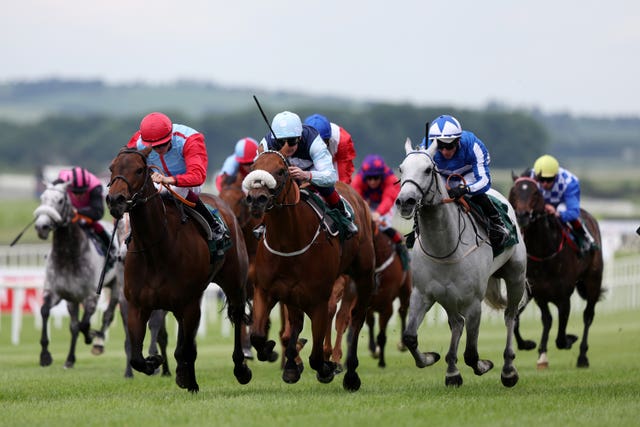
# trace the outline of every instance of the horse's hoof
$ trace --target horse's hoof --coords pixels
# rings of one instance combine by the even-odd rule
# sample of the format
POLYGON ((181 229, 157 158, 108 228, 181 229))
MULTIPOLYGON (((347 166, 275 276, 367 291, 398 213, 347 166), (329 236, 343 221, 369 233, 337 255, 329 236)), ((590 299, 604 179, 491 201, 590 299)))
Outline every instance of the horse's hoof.
POLYGON ((269 354, 267 361, 271 363, 273 363, 277 361, 279 357, 279 355, 277 352, 273 351, 269 354))
POLYGON ((98 345, 94 344, 91 349, 91 353, 96 356, 101 355, 104 353, 104 346, 102 345, 98 345))
POLYGON ((44 352, 46 353, 41 353, 40 358, 40 366, 44 367, 49 366, 52 364, 53 360, 50 353, 48 352, 44 352))
POLYGON ((234 374, 238 382, 243 385, 247 384, 251 381, 252 377, 252 373, 250 369, 245 365, 247 364, 242 364, 242 365, 234 368, 234 374))
POLYGON ((334 379, 336 367, 337 367, 336 363, 330 361, 326 361, 322 363, 321 369, 317 372, 316 376, 319 382, 324 383, 330 383, 334 379))
POLYGON ((384 359, 380 359, 378 363, 378 367, 380 368, 384 368, 386 367, 386 363, 385 363, 384 359))
POLYGON ((178 372, 176 375, 176 379, 175 379, 177 386, 181 388, 186 389, 190 392, 197 392, 199 391, 199 387, 197 383, 194 378, 189 378, 188 379, 186 375, 181 375, 178 372))
POLYGON ((343 388, 347 391, 351 392, 355 392, 359 390, 361 386, 361 380, 356 372, 351 372, 347 371, 343 379, 343 388))
POLYGON ((300 378, 300 376, 299 369, 296 367, 292 369, 284 369, 283 371, 282 378, 285 383, 289 384, 293 384, 298 382, 300 378))
POLYGON ((536 348, 536 344, 534 341, 530 340, 525 340, 520 343, 518 343, 518 349, 527 351, 532 350, 536 348))
POLYGON ((489 360, 478 360, 476 364, 477 365, 473 367, 474 369, 474 373, 479 376, 480 376, 486 373, 491 370, 494 366, 493 362, 489 360))
POLYGON ((338 363, 336 365, 335 371, 334 369, 334 374, 337 375, 343 372, 344 370, 342 364, 338 363))
POLYGON ((75 361, 71 361, 67 360, 64 365, 64 369, 72 369, 74 367, 75 363, 75 361))
POLYGON ((439 353, 431 352, 427 352, 425 353, 418 353, 418 357, 414 359, 418 368, 422 368, 430 366, 434 364, 441 359, 439 353))
POLYGON ((546 362, 538 362, 536 366, 538 370, 544 370, 548 369, 549 365, 548 361, 546 362))
POLYGON ((510 388, 515 386, 519 380, 519 376, 515 368, 511 368, 511 372, 507 373, 503 370, 501 377, 502 384, 506 387, 510 388))
POLYGON ((577 363, 577 367, 580 368, 588 368, 589 366, 589 361, 587 357, 582 355, 578 357, 577 363))
POLYGON ((400 342, 397 345, 397 349, 401 352, 406 352, 408 350, 404 343, 400 342))
POLYGON ((572 345, 578 340, 578 336, 571 334, 567 334, 565 338, 564 342, 558 341, 556 341, 556 345, 558 349, 565 350, 571 349, 572 345))
POLYGON ((445 378, 445 385, 449 387, 459 387, 463 384, 463 380, 461 375, 458 373, 459 374, 451 375, 450 377, 448 374, 445 378))

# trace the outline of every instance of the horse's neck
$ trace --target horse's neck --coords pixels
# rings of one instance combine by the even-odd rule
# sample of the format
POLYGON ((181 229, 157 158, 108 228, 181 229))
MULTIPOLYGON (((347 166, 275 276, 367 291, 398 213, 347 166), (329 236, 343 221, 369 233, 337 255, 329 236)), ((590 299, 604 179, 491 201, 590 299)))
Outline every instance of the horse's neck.
POLYGON ((147 246, 151 243, 156 244, 163 235, 169 232, 167 225, 167 212, 162 198, 160 196, 147 200, 147 203, 137 206, 129 212, 129 218, 132 237, 135 242, 142 246, 147 246))
POLYGON ((78 224, 70 223, 69 225, 57 227, 53 232, 52 247, 52 255, 54 262, 60 262, 66 265, 72 265, 78 263, 83 257, 84 253, 90 249, 88 242, 88 237, 78 224))
POLYGON ((540 250, 546 252, 555 245, 558 245, 563 237, 562 234, 562 226, 561 222, 548 216, 544 216, 529 224, 524 231, 524 237, 526 245, 530 252, 534 251, 536 253, 540 250))

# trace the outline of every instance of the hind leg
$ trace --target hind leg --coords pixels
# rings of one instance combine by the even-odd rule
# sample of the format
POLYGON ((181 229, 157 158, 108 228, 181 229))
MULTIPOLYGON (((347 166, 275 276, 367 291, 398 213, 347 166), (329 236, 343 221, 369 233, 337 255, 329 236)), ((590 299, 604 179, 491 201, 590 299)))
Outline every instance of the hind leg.
POLYGON ((521 303, 525 293, 526 279, 524 271, 516 280, 505 280, 507 288, 507 305, 504 315, 504 319, 507 333, 505 349, 503 354, 504 362, 501 377, 502 384, 506 387, 514 387, 520 378, 514 364, 515 354, 513 347, 513 339, 515 328, 521 313, 526 303, 521 303))
MULTIPOLYGON (((321 302, 313 308, 312 313, 307 313, 311 319, 312 335, 313 336, 312 343, 311 353, 309 357, 309 366, 316 371, 316 377, 320 383, 328 383, 332 381, 335 375, 336 365, 334 362, 326 361, 323 354, 324 353, 323 344, 326 333, 326 329, 328 326, 328 307, 327 302, 321 302)), ((291 325, 294 331, 298 326, 301 330, 301 326, 291 325)), ((303 318, 300 315, 300 320, 303 318)))
POLYGON ((580 345, 580 351, 577 362, 577 367, 582 368, 589 368, 589 361, 587 356, 588 346, 588 334, 589 330, 594 318, 595 312, 595 302, 589 300, 583 313, 583 317, 584 329, 582 339, 580 345))
POLYGON ((386 367, 385 353, 385 349, 387 340, 386 331, 387 326, 393 312, 393 306, 392 301, 387 304, 384 310, 379 313, 379 332, 377 338, 377 346, 379 350, 379 355, 378 366, 382 368, 386 367))
POLYGON ((547 348, 550 329, 552 324, 552 317, 549 308, 548 304, 546 302, 536 301, 537 304, 540 309, 541 313, 542 329, 542 333, 540 341, 538 348, 539 357, 537 363, 537 369, 544 369, 548 368, 547 348))
POLYGON ((434 301, 425 299, 415 287, 411 293, 408 318, 407 324, 402 336, 402 342, 408 348, 412 355, 418 368, 422 368, 435 364, 440 358, 440 354, 433 352, 421 353, 418 347, 417 333, 418 328, 423 321, 426 314, 433 305, 434 301))
POLYGON ((103 314, 101 328, 97 331, 93 331, 93 336, 91 353, 95 355, 100 355, 104 353, 104 341, 106 332, 113 320, 117 305, 118 305, 118 297, 119 291, 114 283, 110 290, 110 296, 108 305, 103 314))

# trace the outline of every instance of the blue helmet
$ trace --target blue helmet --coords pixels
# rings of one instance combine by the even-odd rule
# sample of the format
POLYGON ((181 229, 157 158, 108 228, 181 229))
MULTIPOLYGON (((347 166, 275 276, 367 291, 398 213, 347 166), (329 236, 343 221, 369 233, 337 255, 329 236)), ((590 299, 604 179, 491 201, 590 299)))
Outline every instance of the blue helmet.
POLYGON ((314 114, 309 116, 304 120, 304 124, 314 127, 320 135, 323 140, 330 139, 331 135, 331 126, 329 120, 325 116, 318 114, 314 114))
POLYGON ((459 121, 451 115, 441 115, 432 122, 431 122, 428 133, 428 138, 431 140, 439 140, 446 143, 452 142, 462 135, 462 128, 459 121))
POLYGON ((289 111, 285 111, 277 114, 274 118, 271 125, 272 129, 275 134, 274 137, 277 139, 301 137, 302 133, 302 124, 298 115, 289 111))

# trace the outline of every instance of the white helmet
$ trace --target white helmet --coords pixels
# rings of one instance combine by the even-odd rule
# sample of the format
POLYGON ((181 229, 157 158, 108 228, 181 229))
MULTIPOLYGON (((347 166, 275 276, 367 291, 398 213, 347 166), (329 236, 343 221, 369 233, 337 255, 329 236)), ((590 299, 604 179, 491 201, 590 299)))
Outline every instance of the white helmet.
POLYGON ((297 114, 287 111, 285 111, 277 114, 274 118, 271 125, 272 129, 275 134, 274 136, 278 139, 300 137, 302 134, 302 124, 301 120, 297 114))
POLYGON ((428 137, 431 140, 438 140, 447 143, 451 142, 462 135, 462 128, 458 120, 452 116, 448 115, 441 115, 432 122, 429 128, 428 137))

